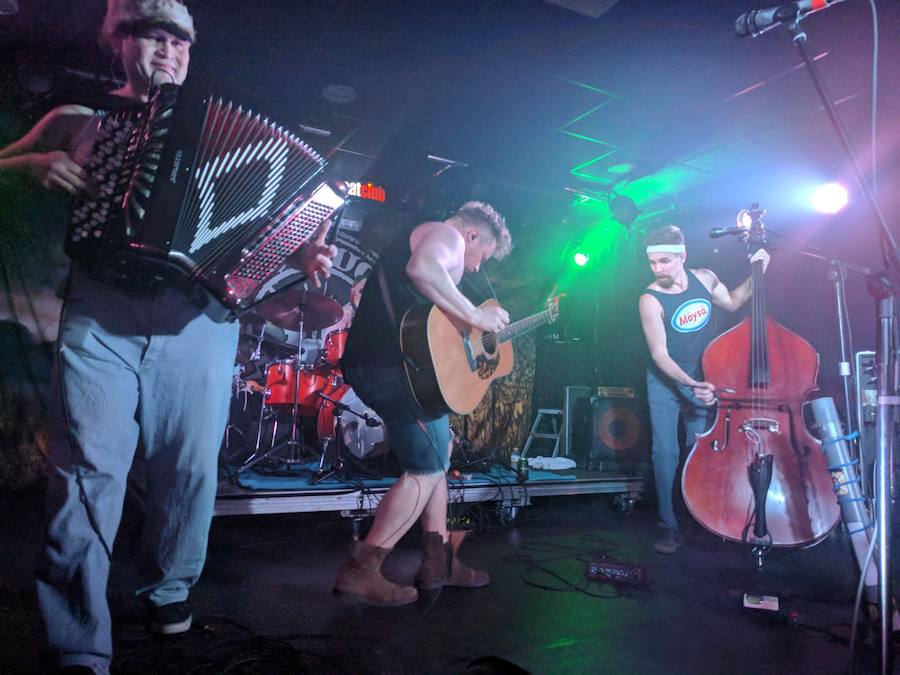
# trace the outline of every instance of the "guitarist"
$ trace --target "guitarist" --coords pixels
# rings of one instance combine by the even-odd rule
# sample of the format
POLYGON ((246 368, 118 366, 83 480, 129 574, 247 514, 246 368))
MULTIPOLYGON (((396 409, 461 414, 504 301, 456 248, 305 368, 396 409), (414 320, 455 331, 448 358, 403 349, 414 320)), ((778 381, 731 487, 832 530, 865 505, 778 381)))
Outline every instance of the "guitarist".
MULTIPOLYGON (((651 358, 647 371, 647 392, 652 431, 652 455, 662 535, 653 547, 657 553, 672 554, 683 544, 673 508, 672 492, 680 455, 677 437, 679 416, 684 426, 687 443, 692 444, 695 435, 703 434, 709 425, 708 408, 716 403, 715 385, 702 379, 701 358, 706 346, 716 337, 712 317, 714 306, 734 312, 751 298, 751 278, 747 279, 733 290, 729 290, 710 269, 689 269, 684 266, 687 256, 683 232, 678 227, 672 225, 648 232, 645 240, 648 262, 655 279, 639 298, 640 318, 651 358)), ((751 264, 761 259, 764 272, 769 262, 769 253, 762 248, 750 257, 751 264)))
POLYGON ((394 584, 381 575, 381 565, 394 546, 420 517, 424 534, 424 557, 415 577, 416 587, 433 590, 442 586, 481 587, 491 582, 487 572, 470 569, 459 561, 457 552, 461 539, 447 529, 448 490, 445 475, 449 465, 451 442, 448 415, 429 418, 416 405, 403 371, 399 326, 404 314, 415 305, 432 303, 463 325, 487 331, 497 331, 509 323, 508 313, 498 306, 475 307, 457 288, 465 272, 477 272, 484 261, 505 256, 511 250, 511 239, 503 217, 489 204, 469 201, 445 221, 423 223, 384 252, 369 277, 350 331, 342 364, 345 377, 362 400, 380 415, 404 473, 382 499, 366 540, 352 542, 350 555, 337 574, 332 594, 344 600, 382 606, 397 606, 414 602, 418 596, 416 588, 394 584))

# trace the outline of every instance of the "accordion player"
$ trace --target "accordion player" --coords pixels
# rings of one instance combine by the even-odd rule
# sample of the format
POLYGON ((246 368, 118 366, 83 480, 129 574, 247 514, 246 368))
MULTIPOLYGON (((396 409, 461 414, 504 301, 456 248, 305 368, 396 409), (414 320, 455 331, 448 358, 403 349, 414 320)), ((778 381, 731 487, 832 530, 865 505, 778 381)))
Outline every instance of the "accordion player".
POLYGON ((266 119, 222 99, 190 93, 174 85, 165 84, 156 89, 148 103, 100 115, 90 131, 96 134, 86 168, 92 190, 76 204, 63 246, 68 256, 91 272, 133 288, 151 287, 165 280, 185 281, 207 301, 210 295, 220 304, 225 319, 252 303, 263 284, 283 267, 285 259, 303 245, 345 201, 345 185, 325 182, 306 192, 306 188, 325 168, 325 160, 299 138, 266 119))

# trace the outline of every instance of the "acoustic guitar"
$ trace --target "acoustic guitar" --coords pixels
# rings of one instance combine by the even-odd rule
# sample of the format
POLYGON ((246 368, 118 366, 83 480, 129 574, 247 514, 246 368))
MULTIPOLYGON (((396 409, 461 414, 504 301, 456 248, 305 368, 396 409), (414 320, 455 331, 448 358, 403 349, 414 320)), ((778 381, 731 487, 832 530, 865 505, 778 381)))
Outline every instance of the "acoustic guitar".
MULTIPOLYGON (((475 409, 484 396, 492 381, 512 373, 514 362, 511 340, 542 325, 552 323, 559 314, 558 296, 549 300, 546 310, 515 322, 496 332, 488 332, 464 326, 433 305, 424 305, 412 308, 403 317, 400 328, 401 349, 403 353, 405 372, 415 399, 425 413, 435 415, 449 413, 468 414, 475 409)), ((495 300, 488 300, 480 306, 499 305, 495 300)))

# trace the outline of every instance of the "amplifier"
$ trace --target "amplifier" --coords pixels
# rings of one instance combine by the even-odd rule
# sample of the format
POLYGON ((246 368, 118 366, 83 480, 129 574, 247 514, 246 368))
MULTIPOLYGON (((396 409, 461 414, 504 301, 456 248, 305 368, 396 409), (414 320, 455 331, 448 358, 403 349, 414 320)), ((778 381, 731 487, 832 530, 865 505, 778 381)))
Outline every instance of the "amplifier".
POLYGON ((601 470, 640 470, 650 459, 650 431, 649 418, 645 402, 635 397, 598 397, 591 398, 591 428, 590 465, 601 470))
POLYGON ((598 386, 596 396, 599 398, 636 398, 636 392, 634 388, 627 387, 607 386, 598 386))
POLYGON ((580 458, 580 464, 588 469, 611 471, 642 472, 650 461, 650 433, 649 420, 645 402, 637 396, 634 388, 607 386, 600 386, 595 389, 579 386, 567 386, 565 394, 564 451, 567 456, 580 458))

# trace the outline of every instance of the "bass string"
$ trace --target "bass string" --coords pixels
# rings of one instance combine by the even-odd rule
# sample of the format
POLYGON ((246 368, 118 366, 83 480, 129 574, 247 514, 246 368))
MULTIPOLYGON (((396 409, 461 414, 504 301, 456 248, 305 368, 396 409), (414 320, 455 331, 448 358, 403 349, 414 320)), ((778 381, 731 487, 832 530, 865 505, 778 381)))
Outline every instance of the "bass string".
MULTIPOLYGON (((751 268, 752 315, 751 320, 752 335, 751 340, 752 360, 751 385, 751 420, 758 416, 760 408, 760 385, 764 378, 762 355, 761 332, 760 323, 764 321, 764 316, 762 308, 762 297, 758 290, 758 280, 757 269, 754 263, 751 268)), ((749 452, 753 447, 755 450, 755 444, 750 443, 747 447, 749 452)), ((752 440, 748 433, 748 440, 752 440)), ((753 451, 748 453, 752 457, 753 451)))

